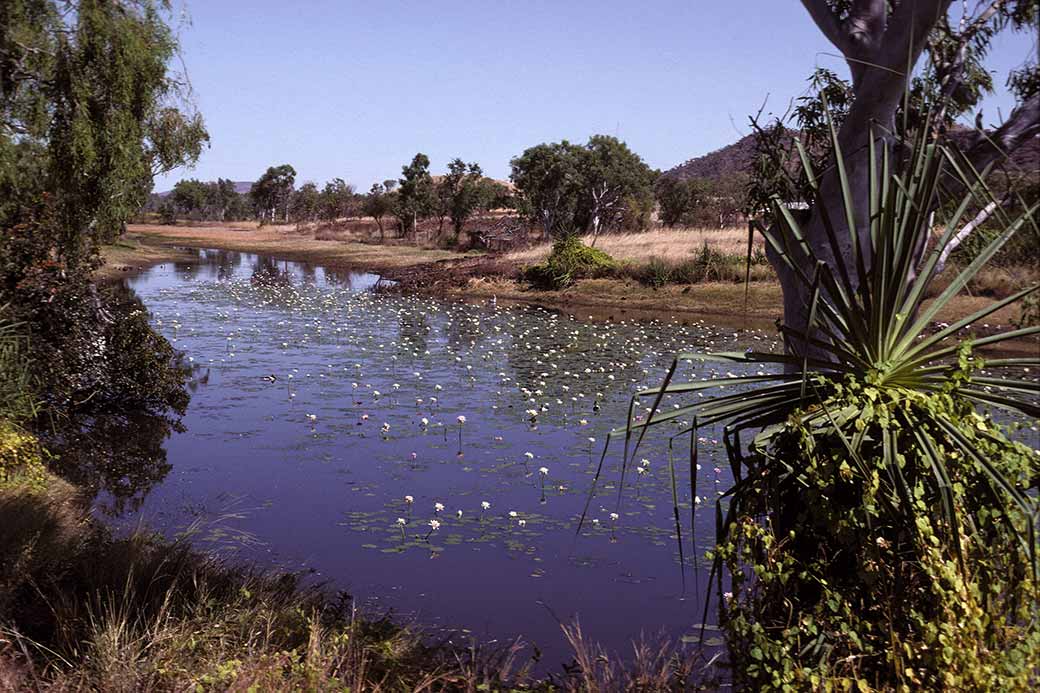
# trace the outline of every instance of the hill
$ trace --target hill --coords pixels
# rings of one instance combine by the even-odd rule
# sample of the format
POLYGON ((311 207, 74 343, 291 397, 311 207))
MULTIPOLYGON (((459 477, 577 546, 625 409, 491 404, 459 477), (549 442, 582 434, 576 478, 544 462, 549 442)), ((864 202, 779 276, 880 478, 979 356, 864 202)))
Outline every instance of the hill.
MULTIPOLYGON (((701 156, 692 158, 664 172, 661 176, 681 180, 696 178, 718 179, 732 174, 746 171, 756 158, 755 146, 757 135, 752 133, 731 144, 701 156)), ((1036 174, 1040 169, 1040 138, 1033 138, 1030 142, 1013 153, 1007 165, 1010 170, 1036 174)), ((956 143, 963 146, 973 137, 973 131, 967 128, 955 127, 950 134, 951 139, 956 143)), ((797 131, 791 130, 789 135, 794 136, 797 131)))

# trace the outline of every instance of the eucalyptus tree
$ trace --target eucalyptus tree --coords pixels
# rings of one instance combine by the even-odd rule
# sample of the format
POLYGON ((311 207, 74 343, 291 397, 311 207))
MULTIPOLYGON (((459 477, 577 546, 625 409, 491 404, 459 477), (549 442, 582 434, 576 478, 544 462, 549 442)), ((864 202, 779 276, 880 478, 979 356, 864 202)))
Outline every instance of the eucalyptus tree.
MULTIPOLYGON (((832 105, 829 115, 819 106, 799 114, 802 120, 817 124, 824 153, 820 160, 831 163, 819 170, 818 179, 808 184, 808 210, 799 215, 805 243, 815 257, 836 268, 838 257, 848 261, 864 250, 847 279, 850 286, 856 288, 873 265, 867 240, 871 210, 868 195, 871 173, 886 153, 896 156, 901 135, 924 120, 928 109, 939 141, 948 137, 951 120, 973 108, 993 84, 982 64, 994 38, 1000 31, 1038 29, 1036 2, 995 0, 954 7, 950 0, 802 0, 815 24, 846 59, 852 82, 844 88, 828 77, 823 85, 832 105), (844 154, 843 166, 835 166, 825 121, 838 123, 836 143, 844 154), (923 73, 915 79, 914 70, 923 56, 928 61, 923 73)), ((989 130, 979 126, 961 144, 969 167, 982 172, 1040 134, 1040 79, 1034 54, 1008 80, 1018 104, 1004 122, 989 130)), ((810 293, 773 250, 768 253, 783 286, 785 322, 795 330, 805 326, 810 293)), ((1001 213, 998 203, 989 203, 963 224, 947 247, 949 254, 989 216, 1001 213)), ((785 242, 808 263, 808 256, 794 238, 785 242)), ((926 238, 923 234, 916 245, 918 261, 926 250, 926 238)), ((963 187, 949 175, 944 182, 951 188, 963 187)), ((907 279, 912 279, 919 262, 909 268, 907 279)), ((805 147, 804 157, 813 158, 813 147, 805 147)), ((938 195, 928 205, 938 206, 938 195)))
POLYGON ((257 214, 262 224, 267 222, 274 223, 277 214, 281 213, 286 223, 289 222, 290 204, 294 188, 296 171, 289 163, 278 166, 272 166, 253 184, 250 193, 257 214))
POLYGON ((583 149, 565 140, 558 143, 544 143, 528 148, 520 155, 511 160, 511 179, 516 187, 527 215, 538 221, 547 237, 560 238, 579 232, 575 219, 584 185, 582 171, 583 149))
POLYGON ((623 142, 613 136, 593 135, 585 146, 580 160, 583 188, 577 212, 576 223, 593 236, 593 244, 601 231, 618 226, 629 208, 635 206, 641 201, 652 200, 655 172, 623 142))
POLYGON ((393 189, 395 181, 388 181, 373 184, 363 201, 361 207, 362 213, 373 218, 378 226, 381 241, 385 238, 384 218, 393 211, 395 204, 395 199, 396 194, 393 189))
POLYGON ((511 161, 511 177, 530 215, 538 221, 547 235, 557 237, 586 232, 596 237, 602 230, 619 226, 629 209, 639 202, 652 200, 655 174, 627 145, 614 137, 595 134, 585 145, 577 145, 564 140, 558 143, 540 144, 528 149, 511 161))
POLYGON ((178 47, 167 22, 166 3, 143 0, 20 0, 0 3, 0 225, 11 225, 46 198, 56 255, 72 264, 91 260, 98 244, 112 240, 145 202, 155 176, 194 162, 209 139, 200 115, 191 108, 184 78, 166 70, 178 47), (98 56, 116 56, 120 59, 101 60, 98 56))
POLYGON ((297 190, 293 193, 290 204, 292 221, 298 222, 311 222, 318 218, 322 196, 314 182, 306 182, 297 190))
POLYGON ((100 262, 100 245, 113 240, 146 200, 155 176, 196 161, 209 139, 200 115, 193 109, 184 77, 168 69, 178 52, 168 3, 157 0, 7 0, 0 2, 0 302, 27 331, 32 377, 44 408, 55 421, 78 410, 146 411, 184 407, 183 371, 176 367, 173 348, 151 328, 140 303, 92 283, 92 271, 100 262))
POLYGON ((436 194, 432 177, 429 172, 430 160, 424 153, 417 153, 409 164, 403 167, 395 202, 394 213, 398 218, 404 234, 414 234, 418 220, 426 217, 433 213, 437 206, 436 194))
POLYGON ((479 164, 473 162, 468 164, 457 158, 448 163, 448 172, 437 183, 437 195, 441 208, 452 223, 454 235, 457 238, 465 223, 475 212, 488 208, 494 196, 494 191, 483 176, 483 172, 479 164))
POLYGON ((171 199, 177 210, 183 214, 190 216, 196 213, 201 216, 205 216, 207 200, 209 194, 208 185, 196 179, 186 179, 177 182, 170 194, 171 199))
POLYGON ((336 178, 331 181, 327 182, 320 194, 320 217, 326 221, 333 221, 337 219, 352 216, 355 208, 355 187, 347 183, 341 178, 336 178))

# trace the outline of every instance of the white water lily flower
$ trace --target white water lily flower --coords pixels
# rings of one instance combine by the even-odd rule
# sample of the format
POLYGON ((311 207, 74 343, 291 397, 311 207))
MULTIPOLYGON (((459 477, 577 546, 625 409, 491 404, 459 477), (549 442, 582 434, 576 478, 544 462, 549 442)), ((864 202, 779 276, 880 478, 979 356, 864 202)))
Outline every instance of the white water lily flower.
POLYGON ((411 495, 406 495, 405 494, 404 499, 407 504, 412 504, 414 501, 414 497, 411 495))
POLYGON ((429 527, 430 525, 432 531, 434 531, 438 530, 440 526, 440 522, 437 520, 430 520, 429 523, 429 527))
POLYGON ((481 504, 481 509, 486 510, 490 509, 491 505, 490 503, 486 501, 482 501, 481 504))
POLYGON ((508 514, 511 518, 515 518, 517 517, 517 513, 518 512, 510 510, 508 514))
POLYGON ((534 454, 530 452, 525 452, 524 455, 528 460, 530 460, 534 458, 534 454))
POLYGON ((457 418, 457 422, 461 425, 466 423, 466 417, 463 415, 459 415, 457 418))
POLYGON ((407 524, 407 520, 405 518, 399 517, 396 520, 396 524, 402 526, 407 524))
POLYGON ((434 506, 435 512, 439 513, 439 512, 443 511, 445 506, 441 503, 437 502, 434 506))
POLYGON ((547 467, 544 466, 539 468, 539 473, 544 476, 549 474, 549 470, 547 467))
POLYGON ((610 519, 613 521, 617 521, 619 518, 619 514, 615 512, 616 513, 610 513, 610 519))

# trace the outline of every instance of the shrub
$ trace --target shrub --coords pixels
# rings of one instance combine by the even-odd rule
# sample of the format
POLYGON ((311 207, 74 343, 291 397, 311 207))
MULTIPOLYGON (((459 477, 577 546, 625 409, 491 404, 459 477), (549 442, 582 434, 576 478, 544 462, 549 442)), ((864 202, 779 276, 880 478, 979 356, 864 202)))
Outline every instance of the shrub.
POLYGON ((16 483, 23 483, 32 488, 41 488, 45 483, 46 474, 42 459, 42 451, 36 438, 9 421, 0 419, 0 487, 16 483))
POLYGON ((42 207, 28 220, 4 231, 0 239, 0 291, 8 302, 11 318, 19 322, 27 337, 25 354, 32 383, 44 412, 53 418, 118 407, 130 410, 158 411, 168 407, 181 414, 188 400, 184 385, 187 373, 169 342, 151 329, 141 303, 120 286, 97 287, 91 275, 100 262, 95 253, 68 262, 57 253, 58 236, 47 209, 42 207))
POLYGON ((524 274, 526 279, 537 287, 547 289, 559 289, 571 285, 576 279, 608 276, 618 270, 618 265, 611 256, 604 252, 584 245, 577 236, 569 235, 555 242, 551 253, 544 262, 527 268, 524 274))

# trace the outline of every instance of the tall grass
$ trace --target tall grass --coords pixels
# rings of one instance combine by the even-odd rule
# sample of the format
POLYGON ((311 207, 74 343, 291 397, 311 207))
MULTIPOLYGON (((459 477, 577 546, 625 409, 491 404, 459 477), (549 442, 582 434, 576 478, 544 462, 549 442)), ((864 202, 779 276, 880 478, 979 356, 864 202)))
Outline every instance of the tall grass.
POLYGON ((35 408, 28 359, 28 339, 22 330, 24 326, 11 320, 6 316, 7 306, 0 306, 0 420, 20 421, 35 415, 35 408))

